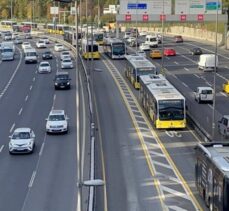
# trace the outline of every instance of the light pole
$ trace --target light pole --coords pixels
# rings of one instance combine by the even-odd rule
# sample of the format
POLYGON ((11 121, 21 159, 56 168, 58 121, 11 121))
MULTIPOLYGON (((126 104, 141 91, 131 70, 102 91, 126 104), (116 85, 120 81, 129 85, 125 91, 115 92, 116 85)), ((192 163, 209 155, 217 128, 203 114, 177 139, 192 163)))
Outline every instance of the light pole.
POLYGON ((215 116, 216 100, 216 77, 217 65, 218 55, 217 57, 218 45, 218 13, 219 5, 219 1, 217 0, 216 5, 216 15, 215 32, 215 62, 214 66, 213 83, 213 102, 212 119, 212 141, 214 141, 215 135, 215 116))
POLYGON ((162 65, 161 66, 162 70, 162 74, 164 74, 164 16, 165 18, 164 13, 164 0, 163 0, 162 5, 163 3, 162 8, 162 17, 161 15, 162 21, 162 40, 161 38, 162 46, 162 65))
POLYGON ((12 21, 13 15, 13 0, 11 0, 11 4, 10 9, 11 7, 10 13, 11 19, 12 21))
POLYGON ((138 35, 137 31, 138 19, 138 0, 136 0, 136 44, 135 42, 136 46, 135 45, 136 49, 136 54, 137 52, 137 48, 138 50, 137 43, 137 33, 138 35))

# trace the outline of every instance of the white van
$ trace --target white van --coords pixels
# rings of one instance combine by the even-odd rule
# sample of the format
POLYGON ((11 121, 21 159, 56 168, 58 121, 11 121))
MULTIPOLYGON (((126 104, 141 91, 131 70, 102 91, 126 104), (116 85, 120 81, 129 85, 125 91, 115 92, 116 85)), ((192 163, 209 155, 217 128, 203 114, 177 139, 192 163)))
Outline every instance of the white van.
POLYGON ((210 87, 197 87, 196 92, 194 92, 195 94, 195 100, 199 103, 203 102, 207 102, 212 103, 213 101, 213 89, 210 87))
POLYGON ((218 56, 216 56, 215 58, 215 54, 203 54, 201 55, 200 55, 198 64, 198 68, 201 70, 206 71, 213 71, 215 67, 215 65, 217 69, 218 67, 218 56), (216 57, 216 65, 215 63, 215 59, 216 57))
POLYGON ((151 47, 156 47, 157 49, 158 45, 158 40, 157 36, 149 35, 147 35, 146 38, 145 43, 149 45, 151 47))
POLYGON ((33 48, 27 48, 29 49, 25 49, 24 52, 25 63, 27 64, 28 63, 37 63, 38 61, 38 56, 36 50, 33 48))

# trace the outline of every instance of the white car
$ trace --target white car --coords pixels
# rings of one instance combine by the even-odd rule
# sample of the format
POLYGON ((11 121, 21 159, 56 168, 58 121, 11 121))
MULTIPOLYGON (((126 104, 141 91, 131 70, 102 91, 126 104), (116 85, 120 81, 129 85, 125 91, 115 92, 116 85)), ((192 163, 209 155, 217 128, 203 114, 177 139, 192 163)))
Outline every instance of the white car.
POLYGON ((70 52, 68 51, 64 51, 60 53, 62 54, 60 56, 61 60, 65 59, 66 58, 71 58, 70 52))
POLYGON ((143 51, 149 51, 150 49, 150 45, 145 43, 142 43, 139 47, 140 50, 143 51))
POLYGON ((210 87, 197 87, 196 92, 194 92, 195 96, 195 100, 199 103, 204 102, 208 102, 213 103, 213 97, 214 99, 213 92, 214 92, 212 88, 210 87))
POLYGON ((40 62, 38 69, 38 73, 51 73, 51 67, 50 63, 46 61, 41 61, 43 62, 40 62))
POLYGON ((54 49, 56 51, 63 51, 64 50, 64 46, 61 44, 55 44, 54 49))
POLYGON ((136 41, 136 37, 129 37, 128 39, 127 37, 127 42, 130 43, 134 41, 136 41))
POLYGON ((36 44, 37 48, 46 48, 46 43, 44 41, 40 40, 36 42, 36 44))
POLYGON ((146 55, 145 51, 139 51, 141 50, 137 51, 137 55, 144 57, 146 57, 146 55))
POLYGON ((16 128, 11 136, 9 136, 10 140, 9 145, 9 152, 10 154, 23 153, 31 153, 34 151, 35 143, 35 135, 31 128, 16 128))
POLYGON ((145 36, 149 33, 146 31, 142 31, 138 34, 141 36, 145 36))
POLYGON ((28 42, 23 42, 22 45, 23 50, 27 49, 28 48, 32 48, 31 44, 28 42))
POLYGON ((49 133, 67 133, 68 131, 68 119, 69 119, 65 113, 65 111, 63 110, 51 110, 47 119, 46 120, 46 132, 49 133))
POLYGON ((47 44, 49 44, 50 43, 49 38, 45 37, 40 38, 40 41, 42 41, 46 43, 47 44))
POLYGON ((61 63, 61 68, 64 69, 69 69, 73 68, 73 63, 71 59, 72 58, 67 58, 66 60, 66 58, 62 60, 61 63))

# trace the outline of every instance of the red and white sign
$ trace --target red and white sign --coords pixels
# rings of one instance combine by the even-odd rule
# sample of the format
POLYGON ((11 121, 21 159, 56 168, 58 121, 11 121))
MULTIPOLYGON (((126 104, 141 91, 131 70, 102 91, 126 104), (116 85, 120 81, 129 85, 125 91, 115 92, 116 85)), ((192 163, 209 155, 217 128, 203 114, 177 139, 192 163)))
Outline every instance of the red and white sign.
POLYGON ((160 15, 160 21, 163 21, 161 20, 165 21, 166 19, 166 15, 160 15))
POLYGON ((148 21, 149 19, 149 18, 148 14, 143 14, 142 19, 144 21, 148 21))
POLYGON ((180 21, 186 21, 186 17, 188 16, 184 15, 180 15, 180 21))
POLYGON ((202 14, 198 14, 197 16, 197 20, 200 21, 204 21, 204 15, 202 14))
POLYGON ((126 14, 125 17, 126 22, 127 21, 131 21, 131 14, 126 14))

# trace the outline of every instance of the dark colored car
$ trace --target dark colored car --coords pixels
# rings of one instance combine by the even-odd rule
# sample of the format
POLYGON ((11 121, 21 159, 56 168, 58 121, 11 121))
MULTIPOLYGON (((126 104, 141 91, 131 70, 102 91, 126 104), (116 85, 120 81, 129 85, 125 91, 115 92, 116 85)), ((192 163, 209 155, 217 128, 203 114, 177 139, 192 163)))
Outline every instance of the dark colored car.
POLYGON ((191 50, 191 54, 194 55, 201 55, 203 53, 201 49, 202 48, 194 48, 191 50))
POLYGON ((53 57, 51 52, 49 51, 47 51, 42 54, 42 58, 45 60, 46 59, 52 59, 53 57))
POLYGON ((182 36, 178 35, 179 36, 175 36, 175 42, 178 43, 182 43, 183 41, 183 40, 182 36))
POLYGON ((70 89, 71 87, 69 73, 67 72, 58 72, 55 77, 54 82, 55 89, 70 89))

